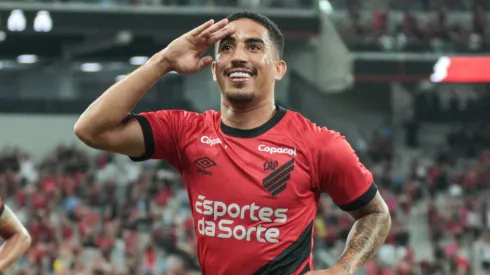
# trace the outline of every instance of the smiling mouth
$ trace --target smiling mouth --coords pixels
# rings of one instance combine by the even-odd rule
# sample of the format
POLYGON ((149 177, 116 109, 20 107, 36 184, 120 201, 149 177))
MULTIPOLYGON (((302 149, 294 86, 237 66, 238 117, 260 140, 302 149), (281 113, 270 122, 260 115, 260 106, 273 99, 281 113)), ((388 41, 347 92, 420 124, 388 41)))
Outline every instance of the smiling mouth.
POLYGON ((237 71, 232 71, 226 74, 227 77, 233 82, 242 82, 250 80, 254 74, 250 71, 246 71, 240 70, 241 71, 235 70, 237 71))

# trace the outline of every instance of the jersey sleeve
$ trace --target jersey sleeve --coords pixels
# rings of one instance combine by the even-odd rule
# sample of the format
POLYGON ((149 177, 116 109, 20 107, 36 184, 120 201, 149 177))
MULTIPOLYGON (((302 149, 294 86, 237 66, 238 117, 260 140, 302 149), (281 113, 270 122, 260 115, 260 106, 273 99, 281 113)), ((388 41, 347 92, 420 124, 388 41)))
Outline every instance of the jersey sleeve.
POLYGON ((133 115, 139 123, 143 132, 145 147, 145 152, 143 156, 137 157, 129 157, 134 161, 144 161, 150 159, 162 159, 166 160, 181 172, 181 141, 184 134, 183 130, 186 125, 186 118, 190 112, 179 110, 161 110, 163 111, 147 112, 133 115))
POLYGON ((317 133, 316 142, 317 148, 314 153, 316 157, 317 181, 321 191, 327 193, 340 208, 345 211, 354 211, 360 209, 371 201, 377 193, 377 188, 373 180, 372 174, 360 161, 354 150, 344 137, 336 132, 323 128, 317 133))

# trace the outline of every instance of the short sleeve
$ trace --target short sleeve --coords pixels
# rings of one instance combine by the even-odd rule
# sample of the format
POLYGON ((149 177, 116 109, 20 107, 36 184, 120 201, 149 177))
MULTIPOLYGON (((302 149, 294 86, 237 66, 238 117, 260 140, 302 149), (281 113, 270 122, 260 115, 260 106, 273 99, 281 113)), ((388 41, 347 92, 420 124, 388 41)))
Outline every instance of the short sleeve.
POLYGON ((317 171, 319 188, 330 196, 334 202, 344 211, 354 211, 360 209, 371 201, 377 193, 377 188, 373 180, 372 174, 361 162, 353 149, 344 137, 334 131, 322 129, 316 138, 318 146, 316 151, 317 171))
POLYGON ((161 110, 163 111, 151 112, 147 112, 133 115, 140 124, 144 136, 145 148, 145 154, 140 157, 130 157, 134 161, 144 161, 150 159, 165 159, 176 168, 180 171, 181 161, 181 157, 180 153, 182 132, 185 125, 184 123, 186 115, 190 112, 178 110, 161 110))

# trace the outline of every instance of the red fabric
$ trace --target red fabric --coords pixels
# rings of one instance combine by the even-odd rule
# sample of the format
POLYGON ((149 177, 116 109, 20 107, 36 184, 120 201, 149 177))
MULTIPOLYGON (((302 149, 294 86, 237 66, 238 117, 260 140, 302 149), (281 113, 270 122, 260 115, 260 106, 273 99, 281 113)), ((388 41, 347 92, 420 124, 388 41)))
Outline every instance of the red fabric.
POLYGON ((468 259, 461 257, 456 257, 455 261, 457 266, 460 267, 469 268, 470 266, 470 261, 468 259))
MULTIPOLYGON (((296 112, 279 109, 271 120, 269 129, 260 130, 256 137, 235 129, 229 129, 221 124, 221 113, 214 111, 208 111, 202 114, 177 110, 170 110, 143 113, 136 117, 142 127, 146 142, 153 142, 152 146, 148 146, 145 158, 165 159, 181 173, 189 193, 197 236, 198 253, 203 275, 232 273, 237 275, 253 273, 272 260, 299 238, 303 232, 311 239, 313 232, 309 227, 316 215, 319 197, 322 192, 327 193, 337 205, 354 210, 362 206, 377 193, 372 175, 360 162, 353 149, 343 136, 336 132, 316 125, 296 112), (237 274, 236 266, 242 267, 237 274)), ((311 254, 299 266, 311 263, 311 254)), ((300 273, 298 268, 292 275, 300 273)))
POLYGON ((34 192, 32 195, 32 204, 34 208, 45 208, 47 205, 47 201, 46 201, 44 193, 40 192, 34 192))
POLYGON ((108 237, 98 237, 100 238, 96 238, 96 243, 99 248, 104 249, 104 250, 109 248, 113 246, 114 242, 114 240, 112 238, 108 237))
POLYGON ((147 268, 152 269, 155 267, 156 261, 156 254, 154 250, 152 249, 147 249, 144 254, 144 263, 147 268))
POLYGON ((166 189, 167 190, 162 190, 156 194, 154 198, 156 203, 160 206, 165 206, 167 202, 168 199, 172 197, 172 193, 170 190, 166 189))

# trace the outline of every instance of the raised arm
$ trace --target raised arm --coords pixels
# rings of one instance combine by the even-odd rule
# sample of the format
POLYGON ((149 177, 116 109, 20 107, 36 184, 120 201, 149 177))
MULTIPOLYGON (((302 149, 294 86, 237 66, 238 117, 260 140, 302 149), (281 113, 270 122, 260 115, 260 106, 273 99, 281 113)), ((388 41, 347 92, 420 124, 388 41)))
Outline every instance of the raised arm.
POLYGON ((92 103, 80 117, 74 127, 74 131, 77 137, 89 146, 97 149, 114 152, 136 157, 143 155, 145 151, 145 147, 142 129, 134 117, 129 116, 130 112, 146 92, 166 73, 168 69, 167 65, 159 60, 159 56, 157 54, 148 62, 111 87, 92 103))
POLYGON ((233 30, 225 27, 229 21, 223 20, 217 23, 211 20, 178 38, 169 44, 167 48, 156 54, 145 64, 111 87, 90 105, 75 124, 74 131, 77 137, 89 146, 97 149, 119 153, 134 157, 139 157, 145 154, 145 142, 142 128, 134 117, 128 115, 145 93, 162 77, 170 71, 174 71, 184 74, 194 73, 211 64, 212 58, 208 56, 201 58, 202 54, 217 41, 231 34, 233 30))

